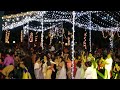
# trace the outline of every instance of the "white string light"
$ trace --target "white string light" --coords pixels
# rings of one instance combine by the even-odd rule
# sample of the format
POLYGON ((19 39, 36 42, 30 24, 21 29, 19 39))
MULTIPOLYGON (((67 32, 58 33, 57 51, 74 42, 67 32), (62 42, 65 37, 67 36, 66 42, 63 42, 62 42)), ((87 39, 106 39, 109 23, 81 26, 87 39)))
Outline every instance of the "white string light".
POLYGON ((89 13, 89 40, 90 52, 92 51, 91 46, 91 10, 89 13))
POLYGON ((109 36, 105 36, 104 31, 102 31, 103 38, 107 38, 109 36))
MULTIPOLYGON (((28 49, 30 47, 29 38, 29 29, 26 29, 26 32, 28 36, 28 49)), ((29 23, 27 23, 27 26, 29 26, 29 23)))
POLYGON ((36 30, 35 38, 35 42, 37 42, 38 38, 38 32, 36 30))
POLYGON ((33 42, 33 32, 30 32, 29 38, 29 42, 33 42))
POLYGON ((21 29, 21 36, 20 39, 22 43, 23 41, 23 31, 21 29))
POLYGON ((75 53, 74 48, 74 38, 75 26, 75 13, 76 15, 75 11, 72 12, 73 16, 73 25, 72 29, 73 33, 72 44, 72 74, 71 72, 72 76, 72 79, 74 79, 74 51, 75 53))
POLYGON ((8 30, 4 31, 6 32, 5 37, 5 43, 9 43, 10 31, 8 30))
POLYGON ((41 46, 43 50, 43 31, 44 33, 43 28, 44 18, 43 20, 44 11, 42 14, 42 23, 41 21, 42 28, 41 39, 41 46))
POLYGON ((2 17, 2 19, 6 19, 19 18, 21 15, 23 17, 29 15, 29 16, 36 13, 38 11, 29 11, 31 12, 27 12, 18 14, 6 15, 2 17))
MULTIPOLYGON (((87 32, 85 32, 84 35, 83 47, 86 49, 87 49, 86 42, 87 32)), ((86 31, 86 30, 85 29, 85 31, 86 31)))
POLYGON ((113 51, 113 42, 114 36, 112 31, 111 30, 110 39, 109 37, 110 43, 110 47, 113 51))
MULTIPOLYGON (((9 25, 7 23, 6 26, 3 27, 3 30, 10 29, 12 29, 19 26, 31 21, 40 21, 41 22, 40 18, 42 17, 42 13, 43 11, 33 11, 32 14, 28 14, 30 13, 28 11, 27 14, 26 14, 22 16, 23 15, 17 15, 19 16, 15 15, 18 16, 13 18, 10 20, 9 21, 10 17, 9 19, 5 18, 3 19, 6 20, 8 22, 9 22, 13 19, 15 19, 12 21, 18 20, 16 21, 21 21, 19 17, 23 18, 21 19, 24 21, 20 22, 15 23, 15 21, 13 25, 13 23, 9 25), (25 18, 30 19, 28 20, 23 20, 25 18)), ((67 12, 61 11, 44 11, 44 14, 45 14, 44 17, 46 21, 43 22, 53 22, 64 21, 72 23, 71 19, 71 15, 72 16, 70 11, 65 11, 67 12), (51 12, 52 14, 52 18, 50 17, 49 19, 49 15, 46 14, 50 12, 51 12), (57 16, 57 18, 54 17, 57 16)), ((84 15, 89 15, 87 14, 91 11, 87 11, 86 12, 82 11, 80 12, 76 12, 76 19, 75 17, 76 20, 75 26, 76 25, 81 26, 83 25, 80 25, 76 24, 76 23, 82 24, 78 22, 77 22, 77 18, 78 18, 84 15)), ((96 28, 100 26, 97 25, 96 27, 96 24, 92 24, 92 21, 91 23, 91 29, 93 30, 97 30, 98 28, 96 28)), ((97 14, 102 12, 104 11, 102 11, 92 11, 90 12, 93 13, 97 14)), ((88 27, 90 26, 86 26, 84 22, 83 27, 85 27, 85 29, 90 29, 88 27)), ((100 28, 98 29, 101 29, 102 32, 102 29, 100 28)), ((107 28, 103 29, 106 30, 106 29, 107 28)), ((101 17, 103 17, 102 15, 101 17)))

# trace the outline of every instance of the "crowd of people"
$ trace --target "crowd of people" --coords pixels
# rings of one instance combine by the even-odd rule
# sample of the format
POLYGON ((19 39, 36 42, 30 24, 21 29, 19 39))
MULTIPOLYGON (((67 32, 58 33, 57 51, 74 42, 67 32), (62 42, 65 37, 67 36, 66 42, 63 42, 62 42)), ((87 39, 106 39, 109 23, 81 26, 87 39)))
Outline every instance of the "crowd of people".
MULTIPOLYGON (((70 53, 71 53, 68 47, 66 49, 65 47, 63 51, 57 51, 54 46, 49 45, 51 46, 48 47, 48 51, 43 50, 39 47, 38 49, 34 48, 30 48, 30 49, 26 51, 21 47, 16 46, 16 48, 12 49, 11 48, 0 52, 0 78, 3 79, 72 79, 72 58, 70 53)), ((120 60, 119 62, 120 57, 119 50, 117 51, 115 55, 112 51, 102 50, 99 49, 94 52, 96 52, 95 54, 89 53, 83 50, 78 49, 80 50, 77 51, 81 51, 80 54, 76 51, 75 53, 74 66, 74 73, 73 77, 76 79, 119 79, 120 77, 120 60)))
POLYGON ((47 41, 43 43, 43 49, 39 44, 35 46, 30 46, 29 49, 25 42, 25 45, 19 44, 12 45, 12 48, 9 44, 8 46, 4 45, 4 43, 0 43, 0 78, 3 79, 73 79, 74 76, 74 79, 120 79, 120 49, 110 50, 111 49, 101 48, 103 49, 92 47, 92 52, 88 52, 88 50, 85 50, 83 46, 79 44, 75 44, 75 47, 74 60, 72 60, 72 54, 71 39, 72 39, 71 35, 68 35, 68 36, 65 41, 64 38, 62 43, 62 41, 59 41, 63 39, 55 40, 53 40, 51 44, 47 44, 47 41), (73 77, 72 74, 72 66, 74 68, 73 77), (74 62, 74 65, 72 65, 72 62, 74 62))
POLYGON ((81 49, 76 50, 75 57, 75 62, 76 62, 74 66, 75 66, 75 79, 120 79, 120 49, 116 49, 115 51, 112 49, 102 49, 98 48, 97 50, 97 47, 94 51, 90 52, 85 51, 81 50, 80 54, 81 55, 77 54, 80 50, 81 49))
POLYGON ((41 47, 40 42, 36 43, 36 45, 31 45, 26 42, 21 43, 17 44, 6 44, 1 42, 0 47, 0 70, 1 68, 0 74, 0 78, 3 79, 40 79, 70 79, 72 78, 71 73, 72 73, 71 70, 72 65, 71 58, 71 50, 70 41, 66 46, 67 40, 70 38, 65 38, 64 41, 65 43, 62 42, 62 38, 61 37, 57 38, 53 38, 52 43, 50 43, 50 39, 45 37, 43 45, 44 46, 42 49, 42 45, 41 47))

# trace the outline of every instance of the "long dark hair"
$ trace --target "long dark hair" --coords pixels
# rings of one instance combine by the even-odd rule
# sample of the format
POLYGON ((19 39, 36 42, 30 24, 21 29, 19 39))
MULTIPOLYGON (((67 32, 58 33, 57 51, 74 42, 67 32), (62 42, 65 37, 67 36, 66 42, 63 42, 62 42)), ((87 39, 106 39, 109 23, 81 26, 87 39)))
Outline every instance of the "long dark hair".
POLYGON ((88 67, 91 67, 92 63, 93 62, 89 61, 84 64, 88 67))
POLYGON ((49 66, 51 66, 51 63, 49 59, 47 62, 48 67, 49 66))
POLYGON ((77 65, 80 69, 81 65, 81 61, 78 61, 77 65))
POLYGON ((38 53, 36 56, 35 63, 40 57, 40 55, 38 53))

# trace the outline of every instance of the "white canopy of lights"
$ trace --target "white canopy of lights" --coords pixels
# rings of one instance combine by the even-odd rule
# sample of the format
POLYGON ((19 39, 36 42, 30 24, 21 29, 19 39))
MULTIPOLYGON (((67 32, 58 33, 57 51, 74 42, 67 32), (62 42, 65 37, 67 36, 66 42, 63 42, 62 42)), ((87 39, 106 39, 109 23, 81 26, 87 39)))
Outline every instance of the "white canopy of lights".
MULTIPOLYGON (((42 21, 42 17, 43 15, 43 20, 44 24, 50 22, 48 23, 55 22, 64 22, 62 21, 68 22, 72 24, 72 17, 73 19, 72 11, 34 11, 30 12, 18 14, 13 15, 9 16, 4 16, 3 19, 4 23, 3 26, 3 30, 12 29, 25 24, 33 21, 36 21, 41 23, 42 21)), ((82 11, 80 12, 76 11, 75 14, 75 26, 79 26, 78 27, 87 29, 92 28, 90 29, 92 30, 101 31, 105 30, 109 31, 107 30, 114 31, 120 31, 118 25, 119 27, 119 22, 114 19, 113 17, 108 14, 107 15, 106 17, 102 16, 101 14, 106 12, 102 11, 82 11), (112 23, 117 27, 114 27, 106 25, 107 28, 99 26, 99 25, 94 23, 94 22, 91 21, 91 27, 89 25, 89 20, 90 22, 89 16, 90 12, 91 14, 95 14, 103 19, 104 20, 112 23)), ((103 24, 105 23, 99 22, 103 24)), ((49 27, 45 28, 45 31, 47 28, 49 27)), ((52 24, 50 27, 53 26, 52 24)), ((33 28, 34 30, 36 29, 34 28, 33 28)), ((93 19, 95 19, 94 17, 93 19)))

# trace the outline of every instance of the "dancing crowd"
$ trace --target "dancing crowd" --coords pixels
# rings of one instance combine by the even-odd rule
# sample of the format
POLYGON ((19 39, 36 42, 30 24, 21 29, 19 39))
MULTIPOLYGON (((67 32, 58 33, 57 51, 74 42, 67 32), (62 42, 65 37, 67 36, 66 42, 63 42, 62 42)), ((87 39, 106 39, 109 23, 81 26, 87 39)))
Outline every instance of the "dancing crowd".
POLYGON ((71 53, 70 46, 64 46, 64 51, 61 50, 63 50, 61 46, 63 44, 59 42, 57 46, 52 45, 54 44, 48 45, 44 45, 44 49, 43 50, 41 46, 31 47, 29 48, 25 46, 15 45, 11 47, 9 45, 7 46, 3 45, 3 43, 0 44, 2 45, 0 48, 0 78, 3 79, 71 79, 71 65, 72 67, 70 53, 71 53), (68 51, 69 49, 69 53, 68 51))
MULTIPOLYGON (((48 45, 48 50, 46 49, 47 51, 41 49, 41 47, 35 48, 30 48, 29 50, 25 50, 21 47, 16 46, 14 49, 8 48, 4 49, 4 51, 3 52, 1 48, 0 57, 0 78, 3 79, 72 79, 72 64, 71 49, 67 47, 64 47, 63 52, 62 50, 58 51, 55 49, 54 45, 48 45)), ((81 50, 79 49, 80 52, 75 51, 74 64, 74 75, 73 75, 75 79, 119 79, 120 77, 120 66, 119 62, 120 56, 120 52, 118 48, 118 52, 114 53, 112 51, 108 50, 109 51, 105 50, 96 49, 95 53, 94 54, 86 52, 85 50, 81 50)))
POLYGON ((26 43, 24 45, 20 44, 11 45, 5 45, 4 43, 0 43, 0 79, 73 79, 74 76, 74 79, 120 79, 120 49, 116 49, 98 48, 92 47, 92 52, 88 52, 88 50, 85 50, 83 46, 78 44, 75 44, 75 47, 74 60, 72 60, 72 49, 70 40, 71 38, 72 37, 68 36, 70 38, 66 38, 66 40, 60 41, 61 40, 54 41, 50 44, 47 44, 47 41, 43 43, 44 45, 43 50, 42 47, 38 44, 39 45, 29 47, 25 45, 26 43), (72 74, 72 68, 74 68, 73 77, 72 74), (72 65, 72 63, 73 61, 74 65, 72 65), (66 42, 68 42, 69 40, 69 43, 66 42))

